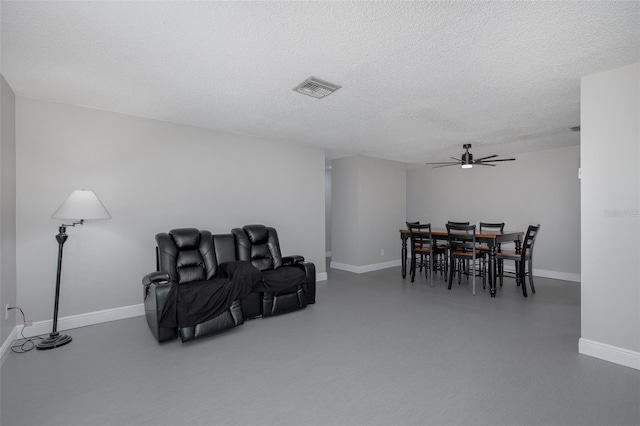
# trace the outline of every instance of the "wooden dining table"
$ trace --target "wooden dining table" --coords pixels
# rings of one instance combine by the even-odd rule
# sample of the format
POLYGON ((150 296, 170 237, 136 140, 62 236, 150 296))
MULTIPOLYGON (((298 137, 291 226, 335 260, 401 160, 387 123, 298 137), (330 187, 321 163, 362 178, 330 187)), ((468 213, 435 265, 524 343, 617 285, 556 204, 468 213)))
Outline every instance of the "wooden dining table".
MULTIPOLYGON (((525 232, 521 231, 484 232, 480 233, 476 233, 476 241, 480 243, 486 243, 489 249, 489 273, 488 273, 490 293, 491 297, 495 297, 497 292, 496 283, 496 257, 497 249, 500 243, 514 242, 517 253, 521 247, 521 240, 525 232)), ((410 233, 408 229, 400 229, 401 245, 401 257, 402 277, 406 278, 407 254, 407 241, 410 237, 410 233)), ((432 228, 431 233, 433 240, 448 241, 447 229, 432 228)))

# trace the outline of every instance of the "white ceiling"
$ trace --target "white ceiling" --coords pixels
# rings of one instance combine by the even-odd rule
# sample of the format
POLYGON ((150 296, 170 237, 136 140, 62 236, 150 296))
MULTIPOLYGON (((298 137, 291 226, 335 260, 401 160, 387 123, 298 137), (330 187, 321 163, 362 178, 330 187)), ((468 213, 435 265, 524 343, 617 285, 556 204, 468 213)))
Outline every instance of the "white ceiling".
POLYGON ((1 1, 1 72, 16 94, 203 127, 326 148, 330 159, 353 153, 417 164, 461 156, 463 143, 472 143, 475 157, 492 154, 507 155, 579 144, 579 135, 567 128, 579 125, 580 77, 640 61, 640 2, 609 1, 501 2, 285 2, 275 1, 253 2, 115 2, 111 1, 57 2, 1 1), (291 89, 312 75, 343 87, 323 100, 296 93, 291 89))

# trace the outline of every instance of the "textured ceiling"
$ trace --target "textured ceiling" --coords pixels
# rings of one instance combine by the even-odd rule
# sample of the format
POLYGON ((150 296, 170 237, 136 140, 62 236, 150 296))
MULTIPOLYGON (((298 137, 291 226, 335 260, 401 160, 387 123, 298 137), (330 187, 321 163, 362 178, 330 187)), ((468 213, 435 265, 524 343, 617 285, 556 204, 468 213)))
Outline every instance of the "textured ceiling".
POLYGON ((56 2, 1 1, 1 72, 16 94, 203 127, 326 148, 329 157, 358 154, 413 163, 438 161, 462 154, 462 143, 472 143, 475 157, 491 154, 507 155, 579 144, 579 135, 567 128, 579 125, 580 77, 640 61, 640 2, 564 2, 278 2, 114 2, 110 1, 56 2), (323 100, 296 93, 291 89, 312 75, 343 87, 323 100))

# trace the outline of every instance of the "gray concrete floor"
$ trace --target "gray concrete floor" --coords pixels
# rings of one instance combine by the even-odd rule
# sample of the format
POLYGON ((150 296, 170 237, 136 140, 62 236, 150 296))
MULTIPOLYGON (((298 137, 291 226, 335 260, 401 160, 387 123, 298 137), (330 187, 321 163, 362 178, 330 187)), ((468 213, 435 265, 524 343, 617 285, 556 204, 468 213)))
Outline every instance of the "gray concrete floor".
POLYGON ((159 346, 149 331, 143 316, 69 331, 74 340, 69 345, 49 351, 34 351, 21 355, 11 353, 1 369, 1 425, 481 425, 640 425, 640 372, 577 353, 580 330, 580 284, 536 277, 536 294, 525 299, 510 278, 494 299, 480 289, 474 297, 468 283, 451 289, 438 277, 433 288, 423 276, 414 283, 401 279, 399 267, 360 275, 329 269, 329 280, 318 283, 317 303, 304 310, 280 316, 253 320, 231 331, 185 345, 176 340, 159 346))

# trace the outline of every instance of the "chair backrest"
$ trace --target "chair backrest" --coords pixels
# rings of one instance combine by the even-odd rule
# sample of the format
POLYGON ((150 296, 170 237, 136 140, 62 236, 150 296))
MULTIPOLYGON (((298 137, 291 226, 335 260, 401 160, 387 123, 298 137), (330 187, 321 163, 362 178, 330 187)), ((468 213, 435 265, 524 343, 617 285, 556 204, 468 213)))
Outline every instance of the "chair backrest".
POLYGON ((505 224, 504 222, 498 223, 480 222, 479 225, 479 233, 483 233, 483 231, 494 231, 503 232, 504 230, 505 224))
POLYGON ((244 261, 249 261, 257 268, 262 271, 264 270, 277 269, 283 265, 277 232, 274 228, 261 225, 248 225, 241 228, 235 228, 231 231, 236 240, 236 253, 239 260, 244 261))
POLYGON ((211 232, 193 228, 173 229, 168 233, 160 233, 155 236, 157 244, 157 261, 158 271, 167 272, 173 281, 179 284, 183 284, 195 281, 202 281, 210 279, 216 273, 218 265, 211 232))
POLYGON ((532 255, 533 249, 540 227, 539 223, 538 225, 531 225, 529 226, 525 235, 524 240, 522 243, 521 252, 521 259, 523 260, 531 257, 532 255))
POLYGON ((454 251, 470 250, 475 251, 476 237, 476 225, 468 225, 446 223, 449 245, 451 250, 454 251))
POLYGON ((406 222, 407 228, 410 234, 411 248, 412 254, 416 248, 424 248, 426 244, 427 248, 432 248, 431 224, 421 224, 418 222, 406 222))
POLYGON ((447 224, 452 225, 458 225, 458 226, 462 225, 466 226, 470 225, 470 222, 462 222, 448 221, 447 224))

